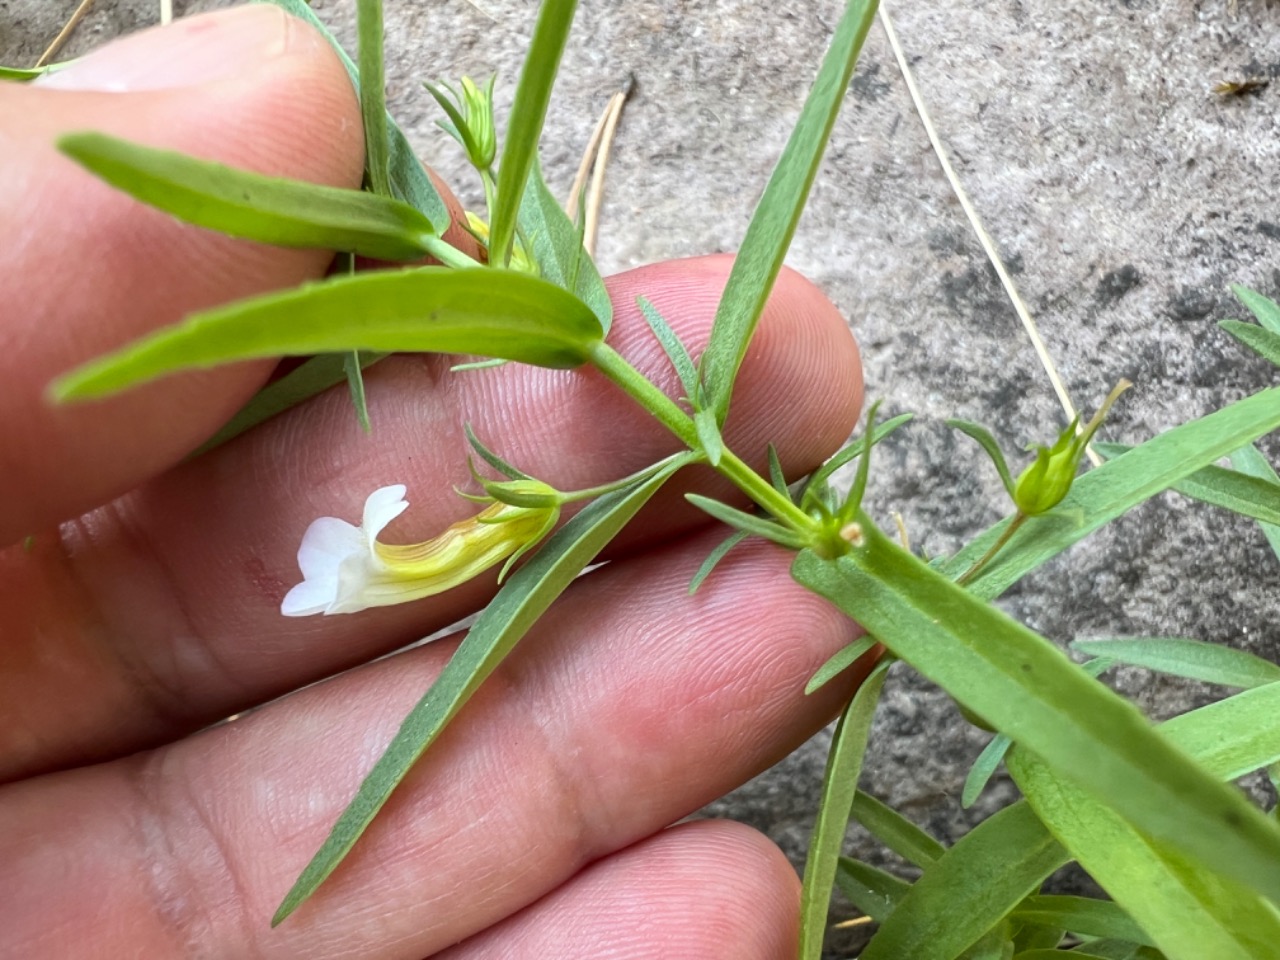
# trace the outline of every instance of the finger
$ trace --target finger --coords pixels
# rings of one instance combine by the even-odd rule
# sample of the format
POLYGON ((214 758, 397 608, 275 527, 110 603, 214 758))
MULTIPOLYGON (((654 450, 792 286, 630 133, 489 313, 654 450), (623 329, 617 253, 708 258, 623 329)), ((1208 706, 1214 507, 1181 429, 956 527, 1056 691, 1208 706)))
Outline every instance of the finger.
POLYGON ((0 223, 22 226, 0 246, 0 273, 6 277, 7 308, 0 336, 0 539, 4 545, 113 497, 182 456, 226 419, 266 377, 270 363, 257 363, 176 377, 100 403, 53 407, 44 394, 51 379, 84 361, 201 308, 319 276, 331 257, 326 251, 272 249, 184 225, 117 192, 56 152, 57 136, 74 130, 96 130, 266 173, 337 186, 359 186, 363 152, 358 106, 344 67, 316 31, 267 4, 188 18, 110 45, 37 85, 0 84, 0 128, 6 132, 0 158, 0 223))
POLYGON ((749 827, 727 821, 702 821, 671 828, 588 867, 566 884, 511 918, 435 957, 439 960, 531 960, 611 957, 620 960, 696 958, 703 960, 774 960, 795 955, 800 884, 793 868, 775 845, 749 827))
POLYGON ((847 618, 788 578, 789 553, 765 544, 744 544, 693 598, 683 588, 716 537, 709 533, 638 558, 609 565, 578 581, 500 668, 402 784, 346 860, 314 897, 274 932, 266 924, 284 892, 321 842, 363 776, 447 659, 453 643, 430 645, 361 668, 150 755, 13 784, 0 791, 0 887, 14 892, 0 901, 0 927, 18 948, 38 943, 49 956, 82 956, 88 944, 102 955, 177 955, 176 940, 198 941, 207 956, 342 957, 423 956, 482 931, 554 890, 586 865, 649 836, 780 759, 834 713, 854 677, 804 697, 803 685, 820 664, 855 635, 847 618))
MULTIPOLYGON (((0 702, 12 703, 13 726, 0 728, 4 774, 47 769, 154 744, 421 637, 477 609, 495 589, 493 574, 421 603, 339 617, 285 619, 279 613, 280 598, 298 578, 295 554, 303 530, 319 514, 357 518, 365 497, 377 486, 407 482, 413 507, 388 534, 393 540, 422 540, 475 509, 453 492, 469 484, 464 421, 522 468, 565 489, 591 487, 642 469, 679 446, 660 425, 598 375, 518 366, 448 376, 448 358, 402 357, 375 368, 367 383, 374 433, 366 437, 355 424, 344 388, 293 412, 44 540, 0 559, 13 640, 0 654, 9 661, 0 675, 0 702), (75 696, 80 708, 72 713, 56 706, 64 696, 75 696)), ((745 363, 727 430, 728 442, 763 469, 765 442, 774 441, 793 475, 811 470, 849 435, 860 400, 860 370, 854 342, 838 312, 811 284, 784 272, 745 363)), ((726 257, 664 264, 624 274, 610 282, 617 305, 613 340, 648 372, 670 383, 674 375, 633 303, 637 292, 648 295, 695 349, 705 341, 730 262, 726 257)), ((706 518, 683 502, 675 485, 637 524, 630 545, 657 541, 706 518)), ((704 492, 728 496, 724 485, 703 479, 704 492)))

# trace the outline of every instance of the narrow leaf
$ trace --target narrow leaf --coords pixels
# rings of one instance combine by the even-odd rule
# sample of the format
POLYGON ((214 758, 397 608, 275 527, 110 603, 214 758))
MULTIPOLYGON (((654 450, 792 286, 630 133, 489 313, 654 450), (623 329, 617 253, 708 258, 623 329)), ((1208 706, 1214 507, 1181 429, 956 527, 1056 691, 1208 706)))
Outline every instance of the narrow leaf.
MULTIPOLYGON (((994 598, 1027 573, 1124 512, 1260 436, 1280 427, 1280 387, 1264 390, 1206 416, 1171 429, 1077 479, 1062 504, 1048 514, 1028 520, 993 560, 987 564, 967 588, 983 598, 994 598)), ((950 577, 959 576, 988 551, 1009 523, 1008 518, 983 533, 940 567, 950 577)))
POLYGON ((1165 721, 1158 729, 1181 749, 1189 753, 1213 776, 1222 780, 1232 780, 1280 760, 1280 725, 1274 721, 1280 714, 1280 684, 1273 683, 1250 689, 1165 721))
POLYGON ((1255 316, 1261 326, 1273 333, 1280 334, 1280 304, 1248 288, 1238 285, 1233 285, 1231 289, 1235 294, 1255 316))
POLYGON ((877 641, 871 635, 865 635, 848 644, 833 655, 819 668, 806 684, 805 691, 806 695, 811 694, 845 671, 875 646, 877 641))
POLYGON ((712 411, 707 408, 696 412, 694 416, 694 423, 700 445, 709 465, 714 468, 718 466, 724 451, 723 441, 712 411))
POLYGON ((1272 364, 1280 366, 1280 334, 1254 324, 1232 320, 1222 320, 1218 324, 1225 332, 1272 364))
POLYGON ((357 0, 358 67, 360 80, 360 100, 366 152, 366 170, 370 189, 376 196, 391 196, 389 179, 383 55, 384 48, 382 0, 357 0))
POLYGON ((594 262, 583 247, 581 233, 568 217, 547 186, 535 157, 519 212, 520 233, 529 246, 529 251, 538 267, 542 278, 573 293, 594 311, 605 333, 610 329, 613 313, 612 300, 594 262))
POLYGON ((692 404, 698 401, 699 389, 696 369, 687 350, 674 331, 648 299, 642 296, 637 298, 637 303, 643 316, 671 363, 685 392, 685 398, 692 404))
MULTIPOLYGON (((389 153, 388 164, 390 183, 394 196, 415 208, 431 223, 434 235, 443 235, 451 221, 448 209, 398 125, 388 116, 386 120, 389 153)), ((356 90, 360 90, 359 73, 354 63, 334 37, 312 11, 305 0, 251 0, 257 3, 269 3, 308 23, 324 37, 343 63, 356 90)))
POLYGON ((770 482, 774 489, 784 496, 791 497, 791 494, 780 459, 775 446, 770 442, 767 446, 768 463, 770 482))
POLYGON ((335 278, 197 314, 71 372, 53 383, 53 394, 59 399, 101 396, 181 369, 204 368, 246 359, 355 350, 444 352, 479 354, 550 367, 580 366, 601 335, 597 317, 575 297, 544 281, 512 272, 423 267, 399 272, 384 271, 335 278))
MULTIPOLYGON (((281 378, 270 383, 253 396, 218 432, 195 451, 192 456, 203 455, 277 415, 347 380, 347 354, 325 353, 311 358, 281 378)), ((388 356, 386 352, 360 352, 360 364, 364 370, 388 356)))
POLYGON ((1150 638, 1116 638, 1075 641, 1072 646, 1083 653, 1108 658, 1120 663, 1138 666, 1163 673, 1227 686, 1249 688, 1280 680, 1280 666, 1249 653, 1221 645, 1185 638, 1154 637, 1150 638))
MULTIPOLYGON (((1280 483, 1265 476, 1237 469, 1232 470, 1212 465, 1204 467, 1172 486, 1173 490, 1185 496, 1273 525, 1280 524, 1280 483)), ((1123 444, 1095 443, 1094 447, 1102 456, 1112 459, 1133 449, 1123 444)))
POLYGON ((72 133, 58 139, 58 149, 100 178, 141 201, 189 223, 233 236, 279 246, 341 250, 381 260, 413 260, 425 255, 424 238, 433 235, 432 225, 420 212, 402 202, 366 193, 265 176, 192 157, 181 153, 155 149, 99 133, 72 133))
POLYGON ((962 790, 961 801, 962 808, 969 809, 981 794, 1003 760, 1012 743, 1006 735, 997 733, 986 745, 969 770, 962 790))
POLYGON ((711 551, 691 580, 689 587, 689 595, 694 594, 722 559, 736 546, 745 540, 750 534, 742 530, 736 530, 711 551))
POLYGON ((747 534, 758 536, 797 551, 804 545, 799 535, 794 531, 775 522, 737 509, 710 498, 695 494, 686 494, 686 499, 716 519, 747 534))
POLYGON ((474 432, 470 424, 464 423, 464 432, 469 444, 484 461, 497 472, 512 480, 532 479, 528 475, 520 471, 497 454, 484 444, 474 432))
POLYGON ((883 663, 877 666, 860 686, 841 715, 833 734, 824 775, 820 804, 807 852, 802 889, 799 957, 803 960, 820 960, 831 895, 873 717, 889 664, 883 663))
MULTIPOLYGON (((1256 447, 1251 444, 1232 452, 1230 458, 1233 468, 1241 473, 1275 483, 1280 484, 1280 478, 1267 460, 1256 447)), ((1260 525, 1274 553, 1280 560, 1280 525, 1261 521, 1260 525)))
POLYGON ((836 877, 836 885, 855 907, 876 921, 883 921, 910 889, 911 884, 880 869, 848 857, 840 857, 836 877))
POLYGON ((371 426, 367 406, 367 398, 362 374, 361 355, 357 350, 343 354, 343 366, 347 379, 350 396, 356 411, 358 423, 366 434, 371 432, 371 426))
POLYGON ((1062 848, 1050 835, 1027 804, 1017 803, 1000 811, 965 836, 928 867, 900 900, 860 956, 860 960, 950 960, 982 938, 1043 882, 1065 860, 1062 848))
POLYGON ((1105 955, 1092 952, 1089 944, 1068 951, 1064 951, 1048 948, 1038 948, 1019 952, 1014 955, 1013 960, 1109 960, 1105 955))
POLYGON ((1036 895, 1025 898, 1013 913, 1014 918, 1022 921, 1059 927, 1080 935, 1125 940, 1140 944, 1155 945, 1145 931, 1116 903, 1087 897, 1060 895, 1036 895))
POLYGON ((1280 941, 1280 914, 1246 884, 1206 870, 1179 850, 1174 839, 1157 839, 1139 830, 1114 811, 1059 777, 1032 755, 1016 749, 1007 760, 1010 772, 1047 825, 1095 880, 1122 906, 1172 960, 1247 960, 1268 955, 1280 941))
POLYGON ((285 897, 271 923, 277 926, 317 889, 344 858, 409 770, 546 610, 673 473, 693 458, 678 457, 643 483, 602 496, 580 511, 513 575, 483 611, 435 683, 411 711, 338 820, 328 838, 285 897))
POLYGON ((888 849, 914 865, 924 868, 944 855, 946 848, 928 833, 879 800, 859 790, 854 800, 851 815, 888 849))
POLYGON ((1039 756, 1057 772, 1152 835, 1181 843, 1186 852, 1211 868, 1280 899, 1280 831, 1230 787, 1217 782, 1149 726, 1141 712, 1086 674, 1050 643, 891 543, 864 515, 859 517, 866 545, 836 560, 825 560, 808 550, 801 552, 791 570, 798 581, 834 603, 894 653, 951 694, 960 703, 1039 756))
POLYGON ((972 422, 956 418, 945 420, 946 425, 960 431, 978 443, 989 456, 996 468, 1006 490, 1012 496, 1014 485, 1013 480, 1003 453, 994 437, 985 427, 972 422))
MULTIPOLYGON (((805 485, 801 502, 802 508, 806 509, 817 501, 818 491, 824 489, 834 473, 861 455, 864 448, 863 438, 854 438, 848 445, 813 473, 805 485)), ((872 444, 878 444, 906 423, 913 419, 913 414, 900 414, 878 426, 874 429, 872 444)))
POLYGON ((700 361, 709 407, 722 425, 727 414, 736 375, 797 226, 860 51, 875 14, 876 0, 849 0, 797 122, 752 217, 717 310, 709 343, 700 361))
POLYGON ((576 8, 576 0, 543 0, 528 51, 519 78, 502 146, 495 208, 491 213, 490 262, 504 268, 509 262, 524 190, 535 161, 538 144, 552 89, 576 8))

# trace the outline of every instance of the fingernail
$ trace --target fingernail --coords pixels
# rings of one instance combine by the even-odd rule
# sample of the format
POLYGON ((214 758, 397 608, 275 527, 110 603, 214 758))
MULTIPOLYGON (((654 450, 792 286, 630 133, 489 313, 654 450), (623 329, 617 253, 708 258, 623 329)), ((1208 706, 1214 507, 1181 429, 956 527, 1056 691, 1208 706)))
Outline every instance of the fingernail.
POLYGON ((278 8, 264 3, 227 9, 182 19, 110 43, 60 71, 45 75, 37 82, 50 89, 125 92, 190 86, 229 77, 252 69, 287 51, 292 31, 288 16, 278 8))

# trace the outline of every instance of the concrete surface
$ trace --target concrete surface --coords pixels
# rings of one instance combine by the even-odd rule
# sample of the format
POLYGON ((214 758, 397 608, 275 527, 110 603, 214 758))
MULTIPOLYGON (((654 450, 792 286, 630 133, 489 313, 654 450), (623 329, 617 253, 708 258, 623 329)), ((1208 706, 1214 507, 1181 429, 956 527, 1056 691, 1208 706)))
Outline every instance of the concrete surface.
MULTIPOLYGON (((1225 287, 1235 281, 1280 296, 1280 5, 1263 0, 1090 0, 1066 6, 1046 0, 973 0, 965 4, 897 3, 890 9, 957 169, 1012 268, 1073 396, 1089 411, 1121 375, 1138 384, 1113 415, 1109 438, 1133 443, 1276 381, 1276 373, 1217 330, 1214 320, 1243 313, 1225 287), (1225 98, 1210 92, 1214 83, 1253 76, 1272 80, 1254 95, 1225 98)), ((989 424, 1008 452, 1057 432, 1062 420, 1045 378, 933 157, 879 27, 870 38, 790 259, 845 310, 863 345, 869 393, 921 418, 877 457, 874 507, 902 511, 915 542, 931 554, 952 551, 1005 510, 996 477, 972 444, 941 426, 945 416, 961 416, 989 424)), ((584 0, 544 140, 544 163, 553 186, 563 191, 607 95, 635 78, 609 174, 600 257, 606 271, 667 257, 735 248, 840 11, 835 0, 659 0, 627 4, 584 0)), ((1166 495, 1031 576, 1007 595, 1007 609, 1054 640, 1113 635, 1188 635, 1280 657, 1280 567, 1256 527, 1166 495)), ((460 183, 460 154, 433 130, 435 111, 418 80, 498 71, 513 79, 537 7, 531 0, 388 1, 390 104, 427 160, 460 183)), ((1000 780, 977 811, 959 810, 960 783, 985 738, 962 722, 941 693, 896 667, 878 715, 864 786, 949 842, 1014 792, 1000 780)), ((825 736, 712 808, 754 823, 800 858, 814 811, 825 736)), ((0 61, 28 63, 74 6, 73 0, 0 0, 0 61)), ((68 48, 74 53, 156 17, 153 0, 100 0, 68 48)), ((1166 716, 1205 701, 1208 689, 1121 670, 1117 685, 1155 715, 1166 716)), ((323 0, 316 10, 349 38, 353 13, 350 0, 323 0)), ((836 935, 830 956, 852 956, 856 936, 836 935)), ((856 830, 849 849, 881 862, 856 830)), ((179 13, 223 4, 177 2, 179 13)), ((1280 461, 1274 437, 1264 448, 1280 461)))

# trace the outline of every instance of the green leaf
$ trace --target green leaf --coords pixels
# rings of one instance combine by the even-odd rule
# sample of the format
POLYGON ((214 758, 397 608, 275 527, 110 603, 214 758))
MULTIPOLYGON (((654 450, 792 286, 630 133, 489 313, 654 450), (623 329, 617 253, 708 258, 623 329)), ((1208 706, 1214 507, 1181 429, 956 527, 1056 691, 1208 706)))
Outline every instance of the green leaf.
MULTIPOLYGON (((818 502, 819 491, 823 490, 835 472, 861 455, 864 448, 863 438, 855 438, 842 450, 811 475, 804 488, 801 501, 802 509, 808 509, 818 502)), ((881 442, 903 425, 913 419, 913 414, 908 413, 897 416, 875 427, 872 442, 873 446, 881 442)))
POLYGON ((1091 952, 1087 945, 1067 951, 1045 948, 1040 948, 1023 951, 1014 954, 1013 960, 1108 960, 1105 956, 1091 952))
POLYGON ((1206 870, 1176 847, 1176 839, 1156 839, 1144 833, 1082 790, 1066 782, 1027 752, 1016 749, 1007 760, 1010 772, 1047 825, 1072 854, 1150 936, 1153 942, 1173 960, 1245 960, 1270 955, 1280 941, 1280 914, 1246 884, 1206 870))
POLYGON ((394 272, 384 271, 341 277, 251 299, 198 314, 85 365, 55 381, 52 392, 60 400, 106 395, 181 369, 202 368, 253 358, 358 350, 471 353, 551 367, 570 367, 582 364, 602 335, 595 315, 572 295, 539 279, 511 272, 423 267, 394 272))
POLYGON ((382 260, 413 260, 426 254, 425 238, 432 236, 432 223, 406 203, 366 193, 265 176, 170 151, 154 149, 103 134, 90 132, 67 134, 58 140, 58 149, 103 180, 137 199, 184 221, 233 236, 279 246, 343 250, 382 260))
POLYGON ((464 423, 464 433, 470 445, 482 459, 486 463, 497 472, 511 480, 525 480, 532 479, 529 475, 519 470, 502 458, 488 447, 477 437, 469 423, 464 423))
POLYGON ((522 68, 502 145, 495 209, 491 212, 490 263, 504 268, 509 262, 524 190, 535 161, 538 144, 552 89, 576 8, 576 0, 543 0, 528 52, 522 68))
POLYGON ((1261 326, 1273 333, 1280 334, 1280 304, 1248 288, 1234 284, 1231 288, 1235 294, 1255 316, 1261 326))
MULTIPOLYGON (((1124 455, 1076 479, 1064 502, 1048 514, 1028 520, 967 587, 983 598, 994 598, 1027 573, 1124 512, 1260 436, 1280 427, 1280 389, 1271 387, 1206 416, 1162 433, 1124 455)), ((959 576, 987 552, 1009 523, 1009 518, 984 532, 939 568, 951 578, 959 576)))
POLYGON ((923 868, 937 860, 945 854, 946 848, 928 833, 879 800, 860 790, 854 799, 852 810, 853 817, 887 848, 910 863, 923 868))
POLYGON ((806 685, 805 690, 806 695, 811 694, 845 671, 875 646, 877 641, 871 635, 865 635, 848 644, 835 653, 815 672, 806 685))
MULTIPOLYGON (((1239 468, 1231 470, 1211 465, 1202 468, 1174 485, 1172 489, 1185 496, 1271 524, 1280 524, 1280 483, 1260 474, 1252 474, 1239 468)), ((1134 449, 1126 445, 1111 443, 1094 443, 1095 450, 1108 459, 1114 459, 1134 449)))
POLYGON ((991 777, 999 766, 1012 743, 1010 739, 1003 734, 996 734, 983 749, 969 770, 962 790, 961 805, 964 809, 970 808, 984 790, 991 777))
MULTIPOLYGON (((392 192, 396 198, 409 204, 425 216, 432 226, 434 235, 443 235, 451 221, 448 209, 399 127, 388 115, 386 120, 389 152, 388 166, 392 192)), ((360 90, 359 73, 354 63, 304 0, 250 0, 257 3, 269 3, 308 23, 324 37, 343 63, 356 90, 360 90)))
MULTIPOLYGON (((1267 460, 1256 447, 1250 444, 1232 452, 1230 458, 1233 467, 1241 473, 1271 482, 1280 484, 1280 478, 1267 460)), ((1263 522, 1260 525, 1274 553, 1280 560, 1280 525, 1263 522)))
POLYGON ((875 14, 876 0, 849 0, 800 115, 753 216, 719 304, 708 345, 700 361, 709 404, 720 424, 726 419, 736 375, 793 236, 860 51, 875 14))
POLYGON ((1227 686, 1249 688, 1280 680, 1280 666, 1246 652, 1219 645, 1186 638, 1155 637, 1151 638, 1112 638, 1075 641, 1072 646, 1083 653, 1108 658, 1120 663, 1138 666, 1163 673, 1227 686))
POLYGON ((529 252, 538 266, 542 278, 573 293, 595 312, 605 333, 610 329, 613 315, 612 300, 594 262, 583 247, 581 234, 552 195, 544 180, 535 156, 519 211, 519 223, 521 235, 529 245, 529 252))
POLYGON ((692 493, 684 495, 687 500, 714 518, 732 527, 749 535, 756 535, 794 550, 799 550, 804 544, 803 539, 793 530, 773 521, 736 509, 711 498, 692 493))
POLYGON ((343 365, 347 380, 351 399, 356 411, 358 423, 366 434, 371 432, 371 425, 368 413, 366 393, 362 374, 361 355, 359 351, 352 351, 343 355, 343 365))
POLYGON ((290 915, 334 871, 410 769, 552 603, 676 470, 695 459, 690 454, 672 458, 664 468, 642 482, 603 496, 587 505, 514 573, 481 614, 437 680, 407 716, 398 732, 367 776, 349 806, 344 810, 327 839, 296 881, 271 920, 273 928, 290 915))
POLYGON ((0 65, 0 81, 28 82, 37 78, 50 71, 53 67, 25 68, 5 67, 0 65))
POLYGON ((703 409, 696 412, 693 419, 700 445, 709 465, 714 468, 718 467, 724 451, 724 443, 712 411, 708 409, 703 409))
POLYGON ((1280 896, 1280 831, 1231 788, 1217 782, 1152 728, 1137 709, 1091 678, 1044 639, 893 544, 863 515, 864 546, 832 561, 805 549, 791 568, 796 580, 835 604, 894 653, 951 694, 960 703, 1039 756, 1056 771, 1152 835, 1176 842, 1207 866, 1267 894, 1280 896))
POLYGON ((1079 935, 1126 940, 1139 944, 1156 945, 1143 929, 1117 903, 1087 897, 1058 895, 1036 895, 1025 898, 1013 913, 1015 920, 1062 928, 1079 935))
POLYGON ((1187 751, 1212 775, 1223 780, 1233 780, 1280 759, 1280 725, 1274 721, 1280 714, 1280 683, 1253 688, 1173 718, 1161 724, 1159 729, 1181 749, 1187 751))
POLYGON ((960 431, 978 443, 989 456, 996 468, 1006 491, 1013 496, 1014 482, 1002 451, 992 434, 983 426, 963 419, 953 418, 945 421, 946 425, 960 431))
MULTIPOLYGON (((203 455, 277 415, 347 380, 347 353, 326 353, 310 358, 281 378, 270 383, 253 396, 218 432, 193 452, 192 457, 203 455)), ((389 355, 384 352, 360 352, 361 369, 366 369, 389 355)))
POLYGON ((1017 932, 1014 939, 1015 957, 1019 954, 1031 950, 1052 950, 1060 944, 1064 936, 1065 932, 1063 928, 1055 926, 1046 926, 1041 924, 1022 922, 1017 927, 1017 932))
POLYGON ((779 493, 788 498, 792 497, 778 453, 774 444, 768 443, 767 450, 769 475, 771 486, 779 493))
POLYGON ((707 557, 696 572, 689 585, 689 594, 693 595, 723 558, 736 546, 745 540, 751 534, 742 530, 736 530, 720 543, 707 557))
POLYGON ((700 393, 696 369, 687 350, 674 331, 648 299, 640 295, 636 300, 643 316, 671 363, 685 392, 685 398, 692 405, 698 401, 700 393))
POLYGON ((1025 803, 1017 803, 996 813, 966 835, 929 866, 899 902, 861 954, 859 960, 950 960, 982 938, 1063 863, 1065 853, 1025 803))
POLYGON ((835 884, 852 904, 874 920, 880 921, 889 916, 894 907, 910 890, 911 884, 884 871, 849 857, 840 857, 838 864, 835 884))
POLYGON ((1272 364, 1280 366, 1280 333, 1273 332, 1255 324, 1232 320, 1221 320, 1218 325, 1235 339, 1272 364))
POLYGON ((820 960, 831 895, 873 717, 889 664, 885 662, 876 666, 858 689, 842 713, 833 734, 824 775, 820 805, 811 836, 806 859, 802 889, 799 956, 803 960, 820 960))
POLYGON ((388 163, 388 151, 383 60, 383 19, 382 0, 357 0, 358 70, 361 82, 359 89, 362 121, 364 129, 366 154, 365 164, 369 187, 376 196, 391 197, 388 163))

